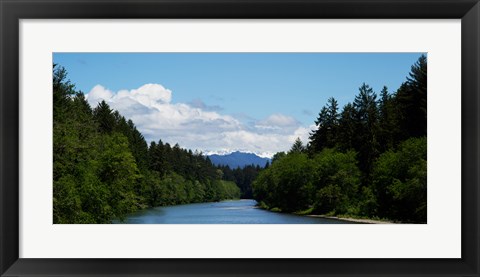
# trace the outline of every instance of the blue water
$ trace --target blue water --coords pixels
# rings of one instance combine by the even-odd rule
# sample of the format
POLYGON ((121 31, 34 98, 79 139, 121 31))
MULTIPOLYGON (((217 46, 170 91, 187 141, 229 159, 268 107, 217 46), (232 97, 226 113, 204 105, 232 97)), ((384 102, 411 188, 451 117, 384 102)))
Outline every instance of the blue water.
MULTIPOLYGON (((171 206, 151 208, 128 215, 124 223, 133 224, 343 224, 348 222, 338 220, 318 218, 271 212, 256 207, 256 200, 237 200, 207 203, 201 203, 171 206)), ((121 222, 112 222, 116 224, 121 222)))

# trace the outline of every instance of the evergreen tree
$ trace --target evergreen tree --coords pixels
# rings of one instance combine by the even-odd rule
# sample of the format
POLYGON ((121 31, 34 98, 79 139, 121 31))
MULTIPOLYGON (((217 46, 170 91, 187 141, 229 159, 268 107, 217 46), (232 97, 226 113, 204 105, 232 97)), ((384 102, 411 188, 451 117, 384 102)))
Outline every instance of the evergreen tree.
POLYGON ((372 88, 364 83, 359 89, 359 94, 355 97, 353 105, 356 115, 356 125, 355 130, 357 134, 357 139, 355 142, 355 148, 359 153, 359 164, 360 168, 364 174, 364 177, 368 180, 371 172, 374 160, 379 155, 378 148, 379 147, 377 138, 378 130, 378 110, 376 98, 376 95, 372 88))
POLYGON ((334 147, 337 143, 339 118, 338 109, 338 103, 335 98, 331 97, 330 97, 327 102, 328 106, 328 116, 326 124, 326 138, 327 144, 326 142, 326 147, 334 147))
POLYGON ((411 138, 401 143, 397 151, 388 151, 382 154, 376 162, 373 174, 373 190, 377 197, 378 205, 377 214, 382 217, 393 218, 408 222, 427 222, 427 140, 425 136, 421 138, 411 138))
POLYGON ((98 123, 99 127, 99 131, 102 133, 111 133, 114 129, 116 124, 115 116, 107 103, 103 100, 102 100, 94 110, 93 112, 95 121, 98 123))
MULTIPOLYGON (((53 223, 110 223, 113 219, 122 220, 128 213, 151 206, 171 205, 195 202, 215 201, 240 197, 240 190, 235 183, 221 180, 220 174, 208 159, 197 153, 183 149, 177 143, 173 148, 161 141, 157 143, 153 142, 148 146, 143 136, 136 128, 131 120, 127 120, 117 111, 111 109, 104 100, 92 111, 83 93, 76 91, 74 86, 66 78, 66 69, 54 65, 53 75, 53 223)), ((253 182, 253 174, 249 182, 253 182)))
POLYGON ((406 82, 400 87, 396 94, 396 101, 399 108, 399 115, 401 128, 404 130, 403 136, 404 139, 410 137, 419 137, 426 136, 427 132, 427 61, 426 56, 422 55, 412 67, 406 82))
POLYGON ((277 152, 277 153, 273 155, 271 163, 273 166, 273 163, 280 160, 286 156, 286 153, 284 152, 277 152))
POLYGON ((334 147, 337 143, 339 117, 338 110, 338 102, 332 97, 328 99, 327 105, 322 108, 315 122, 317 129, 310 134, 310 149, 309 149, 311 153, 316 153, 322 150, 323 148, 334 147))
POLYGON ((388 92, 387 87, 384 87, 381 92, 381 95, 379 103, 379 116, 378 133, 379 151, 383 152, 394 147, 397 143, 397 139, 396 139, 399 135, 398 122, 395 117, 396 112, 393 98, 388 92))
POLYGON ((356 111, 352 104, 348 102, 344 107, 341 113, 339 121, 338 134, 338 138, 339 148, 345 151, 352 149, 359 144, 356 143, 357 139, 357 134, 356 130, 357 126, 356 115, 356 111))
POLYGON ((53 68, 53 111, 54 123, 58 121, 58 120, 62 120, 65 113, 69 108, 71 97, 76 94, 75 87, 67 78, 67 72, 65 68, 61 67, 54 63, 53 68))
POLYGON ((304 152, 305 148, 300 138, 298 136, 291 148, 289 152, 290 153, 300 153, 304 152))
POLYGON ((265 167, 251 165, 234 169, 224 166, 215 167, 201 152, 182 149, 177 143, 173 146, 160 140, 147 145, 145 139, 132 122, 110 107, 104 100, 93 110, 82 93, 75 90, 75 86, 66 78, 67 71, 54 64, 53 74, 53 223, 108 223, 115 219, 122 219, 128 213, 151 206, 171 205, 236 198, 256 198, 261 207, 288 212, 342 214, 383 217, 406 222, 426 222, 427 206, 426 200, 427 170, 427 59, 423 54, 413 66, 405 82, 391 95, 384 86, 378 99, 372 88, 363 83, 353 102, 345 105, 340 114, 336 99, 330 97, 315 121, 317 128, 311 134, 306 148, 298 137, 289 152, 277 152, 265 167))

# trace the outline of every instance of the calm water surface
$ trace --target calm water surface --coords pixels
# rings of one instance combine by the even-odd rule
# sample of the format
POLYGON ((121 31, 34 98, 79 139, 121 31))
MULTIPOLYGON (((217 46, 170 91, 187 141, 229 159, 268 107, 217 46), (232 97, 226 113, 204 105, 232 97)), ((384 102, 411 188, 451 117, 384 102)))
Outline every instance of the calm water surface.
POLYGON ((350 223, 343 221, 330 219, 316 218, 288 214, 284 214, 271 212, 257 208, 255 200, 241 199, 243 200, 237 200, 207 203, 202 203, 160 207, 143 210, 129 215, 124 223, 133 224, 339 224, 350 223))

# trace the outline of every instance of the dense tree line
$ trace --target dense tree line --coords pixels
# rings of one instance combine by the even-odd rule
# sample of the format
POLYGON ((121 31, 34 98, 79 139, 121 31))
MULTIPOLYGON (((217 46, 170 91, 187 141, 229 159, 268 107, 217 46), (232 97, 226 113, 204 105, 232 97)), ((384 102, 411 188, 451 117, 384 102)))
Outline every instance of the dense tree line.
POLYGON ((413 66, 405 82, 392 95, 385 86, 378 96, 368 84, 362 84, 352 103, 348 103, 340 111, 336 99, 331 97, 321 109, 315 122, 317 129, 311 133, 306 146, 298 139, 288 153, 280 152, 275 155, 269 168, 261 172, 253 183, 253 196, 263 207, 288 212, 310 213, 384 218, 405 222, 426 222, 427 218, 427 95, 427 59, 423 54, 413 66))
POLYGON ((216 167, 200 153, 184 149, 177 144, 173 146, 162 142, 148 144, 132 122, 110 108, 107 103, 102 102, 94 109, 89 105, 83 93, 76 90, 74 85, 67 79, 66 69, 54 65, 53 76, 53 223, 108 223, 115 219, 123 219, 126 214, 151 206, 170 205, 198 202, 216 201, 240 197, 240 190, 232 181, 222 180, 223 172, 216 167))
MULTIPOLYGON (((217 167, 223 172, 223 180, 234 182, 240 188, 241 194, 241 198, 246 199, 253 199, 252 183, 257 177, 260 171, 261 171, 265 168, 258 165, 252 165, 247 165, 242 168, 238 167, 232 170, 228 165, 221 165, 217 167)), ((266 168, 270 167, 268 161, 265 167, 266 168)))

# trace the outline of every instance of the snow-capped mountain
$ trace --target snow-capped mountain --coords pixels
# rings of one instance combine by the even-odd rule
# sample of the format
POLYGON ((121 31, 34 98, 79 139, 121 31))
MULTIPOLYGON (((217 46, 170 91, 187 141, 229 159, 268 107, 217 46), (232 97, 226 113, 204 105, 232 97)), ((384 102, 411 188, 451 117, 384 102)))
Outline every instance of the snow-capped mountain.
POLYGON ((237 151, 231 153, 227 154, 215 154, 207 155, 210 159, 214 165, 227 165, 233 169, 239 167, 243 168, 244 166, 253 164, 254 166, 258 165, 263 168, 267 162, 271 162, 271 158, 261 157, 253 153, 248 153, 237 151))

